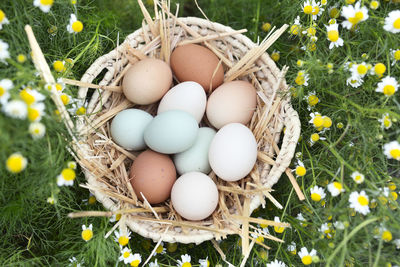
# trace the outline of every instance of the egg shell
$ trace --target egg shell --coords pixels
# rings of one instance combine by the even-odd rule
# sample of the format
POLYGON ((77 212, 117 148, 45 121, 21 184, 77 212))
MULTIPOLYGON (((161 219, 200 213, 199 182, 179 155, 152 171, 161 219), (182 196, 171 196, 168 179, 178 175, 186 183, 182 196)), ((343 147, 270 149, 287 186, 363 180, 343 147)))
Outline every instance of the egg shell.
POLYGON ((139 155, 132 164, 129 175, 129 179, 136 194, 141 201, 143 199, 140 193, 141 191, 150 204, 155 204, 163 202, 169 198, 172 187, 176 180, 176 170, 173 162, 168 155, 161 154, 150 150, 146 150, 139 155))
POLYGON ((179 177, 173 186, 171 193, 171 201, 174 208, 178 214, 188 220, 202 220, 211 215, 218 205, 218 196, 219 194, 216 185, 210 177, 200 172, 189 172, 179 177))
POLYGON ((239 123, 230 123, 220 129, 212 140, 209 150, 209 162, 212 169, 218 177, 226 181, 237 181, 243 178, 248 174, 249 174, 256 162, 257 158, 257 142, 252 132, 245 126, 239 123))
POLYGON ((209 164, 208 153, 210 144, 216 133, 214 129, 206 127, 201 127, 198 132, 198 134, 195 143, 187 150, 183 152, 174 155, 173 160, 178 173, 179 175, 186 173, 194 171, 201 172, 207 174, 212 170, 209 164))
POLYGON ((168 64, 161 60, 152 58, 148 58, 140 61, 131 66, 126 73, 123 80, 122 85, 123 92, 126 98, 132 102, 137 104, 144 105, 154 103, 161 99, 168 90, 172 83, 172 72, 168 64))
POLYGON ((205 47, 194 44, 187 44, 189 45, 178 46, 172 53, 170 59, 170 65, 177 79, 181 82, 190 81, 194 81, 198 83, 208 92, 214 89, 223 83, 224 77, 224 71, 222 66, 219 62, 218 58, 212 51, 205 47))
POLYGON ((189 82, 184 82, 177 85, 172 88, 164 95, 159 104, 157 114, 170 110, 181 110, 185 111, 189 113, 196 119, 199 124, 202 119, 206 109, 207 98, 204 90, 202 86, 196 82, 188 81, 189 82))
POLYGON ((110 130, 112 138, 117 144, 126 149, 135 151, 144 149, 146 145, 144 141, 144 133, 145 129, 150 122, 153 118, 150 114, 142 110, 136 109, 127 109, 118 113, 114 118, 111 123, 110 130))
POLYGON ((185 151, 193 145, 197 136, 199 127, 195 118, 185 111, 177 110, 170 110, 157 115, 150 123, 145 130, 144 137, 145 142, 152 150, 166 154, 173 154, 185 151))
POLYGON ((223 84, 219 87, 209 96, 207 104, 206 113, 208 119, 211 124, 218 129, 229 123, 237 122, 238 123, 247 124, 251 119, 257 106, 257 94, 255 88, 249 83, 245 81, 232 81, 223 84))

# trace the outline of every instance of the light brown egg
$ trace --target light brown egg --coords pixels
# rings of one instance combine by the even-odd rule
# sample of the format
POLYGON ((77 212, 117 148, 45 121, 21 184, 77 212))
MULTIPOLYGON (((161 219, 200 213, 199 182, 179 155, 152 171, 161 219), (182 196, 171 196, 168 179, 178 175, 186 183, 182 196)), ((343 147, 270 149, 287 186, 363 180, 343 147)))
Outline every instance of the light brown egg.
POLYGON ((143 201, 143 199, 140 193, 141 191, 150 204, 155 204, 160 203, 166 200, 170 197, 171 190, 173 185, 176 180, 176 170, 172 160, 171 160, 169 156, 149 150, 146 150, 140 154, 133 163, 130 170, 129 177, 130 181, 135 192, 139 199, 143 201))
POLYGON ((215 128, 219 129, 229 123, 238 123, 247 124, 251 119, 257 106, 256 96, 257 98, 256 90, 250 82, 242 81, 232 81, 223 84, 212 93, 208 99, 206 110, 206 114, 209 121, 215 128))
POLYGON ((171 86, 172 84, 172 71, 168 64, 163 61, 158 59, 149 58, 139 61, 130 67, 124 77, 122 85, 123 92, 127 99, 136 104, 144 105, 154 103, 161 99, 171 86))
POLYGON ((221 63, 219 65, 219 59, 212 51, 202 46, 193 44, 187 44, 189 45, 178 46, 172 53, 170 59, 170 63, 172 70, 179 82, 192 81, 199 83, 204 88, 206 92, 210 92, 223 83, 224 77, 224 71, 221 63))

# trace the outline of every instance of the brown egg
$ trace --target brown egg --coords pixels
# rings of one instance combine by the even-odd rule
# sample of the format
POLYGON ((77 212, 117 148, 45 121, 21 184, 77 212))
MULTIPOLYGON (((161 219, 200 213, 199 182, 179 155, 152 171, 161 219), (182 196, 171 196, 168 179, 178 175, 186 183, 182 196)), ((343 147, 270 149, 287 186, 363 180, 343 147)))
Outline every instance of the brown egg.
POLYGON ((149 58, 139 61, 130 67, 124 77, 122 85, 123 92, 128 100, 137 104, 144 105, 154 103, 161 99, 171 86, 172 82, 172 72, 168 64, 163 61, 158 59, 149 58))
POLYGON ((166 200, 170 197, 171 190, 176 178, 176 170, 172 160, 171 160, 169 156, 149 150, 146 150, 140 154, 133 163, 130 170, 129 179, 136 194, 140 200, 143 200, 140 193, 141 191, 150 204, 155 204, 160 203, 166 200))
POLYGON ((256 90, 250 82, 242 81, 232 81, 223 84, 219 87, 209 96, 206 109, 206 114, 209 121, 212 125, 218 129, 229 123, 238 123, 247 124, 251 119, 256 108, 257 102, 257 95, 256 90))
POLYGON ((187 44, 189 45, 178 46, 172 53, 170 59, 170 65, 175 75, 179 82, 192 81, 199 83, 208 93, 223 83, 224 77, 224 71, 221 63, 219 65, 219 59, 212 51, 202 46, 193 44, 187 44), (213 75, 215 71, 215 75, 213 75))

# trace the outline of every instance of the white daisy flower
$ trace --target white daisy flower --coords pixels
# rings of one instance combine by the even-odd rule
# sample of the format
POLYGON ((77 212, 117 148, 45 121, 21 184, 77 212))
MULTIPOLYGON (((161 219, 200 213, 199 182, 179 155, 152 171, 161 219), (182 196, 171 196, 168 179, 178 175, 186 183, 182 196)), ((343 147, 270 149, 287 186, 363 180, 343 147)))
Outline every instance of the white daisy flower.
POLYGON ((301 85, 306 86, 308 86, 309 74, 308 74, 303 71, 299 71, 296 78, 295 79, 295 83, 301 86, 301 85))
POLYGON ((298 15, 297 17, 294 21, 294 22, 291 26, 289 30, 289 33, 293 35, 299 35, 301 32, 302 27, 300 23, 300 18, 298 15))
POLYGON ((157 248, 154 255, 159 254, 165 254, 166 252, 166 248, 164 246, 164 242, 161 242, 157 248))
POLYGON ((396 239, 392 242, 395 244, 397 250, 398 249, 399 251, 400 247, 400 239, 396 239))
POLYGON ((338 24, 334 23, 336 24, 326 25, 327 35, 327 40, 331 42, 329 46, 329 49, 331 49, 334 47, 344 46, 343 45, 343 39, 339 37, 338 24))
POLYGON ((359 23, 368 19, 368 9, 364 6, 360 7, 361 3, 360 1, 355 4, 355 6, 350 5, 346 6, 343 6, 341 14, 346 20, 342 23, 343 27, 349 29, 349 30, 359 23))
POLYGON ((9 50, 8 52, 9 45, 5 42, 0 39, 0 62, 2 62, 6 64, 8 63, 4 60, 10 57, 9 50))
POLYGON ((370 2, 370 8, 373 10, 379 9, 378 8, 380 5, 379 1, 374 0, 370 2))
POLYGON ((24 170, 27 166, 28 162, 26 158, 20 153, 19 152, 15 152, 8 157, 6 161, 6 167, 9 172, 14 173, 18 173, 24 170))
POLYGON ((365 178, 365 176, 359 172, 357 171, 356 171, 352 173, 351 176, 351 177, 354 181, 355 182, 358 184, 360 184, 364 182, 365 178))
POLYGON ((383 27, 386 31, 393 33, 400 33, 400 10, 393 10, 395 11, 391 11, 385 19, 385 23, 383 27))
POLYGON ((324 9, 321 4, 320 2, 315 2, 315 0, 313 0, 312 3, 312 18, 313 20, 317 20, 318 16, 322 16, 321 15, 324 10, 324 9))
POLYGON ((333 197, 338 196, 341 192, 345 192, 345 190, 342 185, 341 183, 334 181, 336 182, 333 182, 329 184, 328 184, 327 188, 329 192, 330 192, 333 197))
POLYGON ((266 264, 266 267, 286 267, 287 265, 283 262, 280 261, 276 259, 275 260, 271 262, 266 264))
POLYGON ((127 247, 123 248, 120 252, 121 252, 121 256, 119 257, 119 261, 124 261, 125 264, 129 264, 133 259, 133 255, 131 254, 132 250, 127 247))
POLYGON ((333 223, 334 227, 339 230, 344 230, 345 228, 345 227, 344 223, 340 221, 337 221, 333 223))
POLYGON ((298 160, 296 166, 296 168, 292 171, 294 171, 297 177, 301 177, 305 175, 307 171, 306 170, 302 161, 298 160))
MULTIPOLYGON (((309 141, 310 146, 312 146, 317 142, 320 140, 326 140, 326 138, 325 137, 321 137, 318 133, 315 133, 311 134, 309 141)), ((325 132, 325 128, 322 132, 321 130, 321 133, 325 132)))
POLYGON ((292 241, 290 245, 288 245, 287 250, 293 254, 295 255, 297 253, 296 248, 296 243, 292 241))
MULTIPOLYGON (((282 233, 285 229, 284 227, 274 226, 274 231, 277 233, 282 233)), ((281 222, 278 216, 275 216, 274 219, 274 221, 279 223, 281 222)))
POLYGON ((6 16, 4 12, 2 12, 4 11, 0 9, 0 30, 2 29, 3 25, 8 24, 9 24, 9 21, 6 16))
POLYGON ((368 204, 369 204, 369 199, 364 190, 359 193, 355 191, 350 194, 349 200, 350 204, 350 208, 353 208, 355 211, 364 215, 368 214, 370 211, 368 204))
POLYGON ((357 88, 362 85, 363 81, 362 77, 358 76, 352 76, 350 77, 346 80, 346 84, 349 85, 354 88, 357 88))
POLYGON ((302 8, 304 13, 310 15, 312 14, 313 10, 313 5, 311 1, 310 0, 306 0, 303 4, 302 8))
POLYGON ((396 62, 400 61, 400 49, 390 49, 390 54, 393 60, 392 64, 390 65, 394 66, 396 63, 396 62))
POLYGON ((82 225, 82 231, 81 235, 82 239, 86 241, 87 242, 92 239, 93 235, 93 227, 91 223, 88 228, 87 226, 86 228, 86 225, 82 225))
POLYGON ((19 100, 12 100, 3 105, 3 111, 9 116, 13 118, 22 119, 26 119, 28 111, 27 105, 23 101, 19 100))
POLYGON ((210 266, 210 262, 208 261, 208 257, 205 258, 207 259, 199 259, 199 261, 200 267, 208 267, 210 266))
POLYGON ((319 99, 316 94, 315 91, 311 91, 306 95, 304 96, 304 100, 307 101, 308 105, 308 109, 310 110, 312 106, 313 108, 319 101, 319 99))
POLYGON ((37 91, 36 89, 33 89, 29 87, 26 87, 19 92, 19 94, 22 100, 28 105, 30 105, 44 100, 45 98, 45 96, 37 91))
POLYGON ((400 143, 397 141, 391 141, 383 146, 384 152, 388 159, 394 159, 400 161, 400 143))
POLYGON ((35 5, 33 6, 39 7, 43 12, 48 13, 50 10, 53 4, 54 0, 34 0, 33 4, 35 5))
POLYGON ((387 96, 390 96, 394 94, 398 89, 398 83, 395 78, 388 76, 387 76, 380 81, 377 86, 376 92, 380 92, 387 96))
POLYGON ((306 247, 302 247, 298 254, 301 259, 303 264, 305 265, 309 265, 313 262, 312 261, 313 256, 316 256, 317 252, 315 249, 312 249, 310 253, 308 251, 306 247))
POLYGON ((128 244, 131 237, 130 236, 131 232, 129 230, 125 231, 124 232, 121 228, 119 231, 115 231, 115 236, 114 240, 120 244, 118 245, 125 246, 128 244))
POLYGON ((323 233, 322 234, 327 236, 327 238, 332 238, 332 233, 331 235, 332 230, 329 226, 328 223, 323 223, 319 229, 319 232, 323 233))
POLYGON ((136 254, 133 254, 130 263, 129 261, 130 265, 130 266, 137 267, 138 267, 141 262, 142 258, 141 260, 141 255, 138 253, 134 253, 136 254))
POLYGON ((72 186, 76 177, 76 174, 74 170, 69 168, 65 168, 65 170, 64 168, 59 176, 58 174, 57 181, 57 185, 60 186, 72 186))
MULTIPOLYGON (((75 170, 77 167, 77 163, 74 161, 69 161, 68 163, 67 161, 67 166, 68 168, 73 169, 75 170)), ((92 195, 91 192, 90 194, 92 195)))
POLYGON ((77 20, 77 18, 75 14, 71 14, 70 18, 69 23, 67 26, 67 32, 75 34, 81 32, 83 29, 83 25, 81 21, 77 20))
POLYGON ((72 267, 82 267, 84 262, 83 259, 81 262, 77 262, 79 261, 75 258, 77 257, 72 257, 68 259, 70 262, 71 263, 67 266, 72 267))
POLYGON ((187 254, 183 255, 181 255, 181 260, 177 260, 178 264, 177 265, 178 267, 182 267, 191 266, 190 260, 191 262, 191 256, 187 254), (189 263, 187 264, 184 266, 185 263, 189 263))
POLYGON ((264 242, 264 237, 262 236, 263 232, 264 231, 260 229, 256 229, 254 233, 251 233, 251 236, 255 239, 256 239, 257 242, 262 243, 264 242))
POLYGON ((316 128, 318 129, 319 128, 323 126, 324 120, 321 114, 317 112, 312 112, 314 113, 310 113, 311 120, 308 122, 311 124, 316 128))
POLYGON ((353 64, 350 69, 350 73, 351 72, 353 77, 363 77, 368 73, 369 67, 365 62, 363 62, 359 64, 353 64))
POLYGON ((111 222, 115 222, 120 220, 121 216, 121 214, 114 214, 110 217, 109 221, 111 222))
POLYGON ((326 195, 323 188, 316 185, 316 186, 310 189, 311 197, 312 200, 318 202, 325 198, 326 195))
POLYGON ((8 100, 10 96, 10 95, 8 91, 13 88, 13 83, 11 80, 7 79, 2 79, 0 82, 0 103, 3 105, 5 105, 8 100))
POLYGON ((155 262, 151 262, 149 263, 149 267, 159 267, 158 262, 157 264, 157 260, 156 258, 155 262))
POLYGON ((392 125, 392 121, 388 113, 385 113, 383 114, 381 119, 378 119, 378 120, 381 124, 382 129, 389 129, 392 125))
POLYGON ((39 103, 35 103, 28 106, 28 118, 31 122, 35 122, 40 121, 44 114, 45 114, 44 109, 45 111, 45 107, 44 103, 40 102, 39 103))
POLYGON ((28 130, 31 135, 34 139, 39 139, 43 137, 45 134, 46 130, 45 125, 39 122, 32 122, 29 126, 29 130, 28 130))

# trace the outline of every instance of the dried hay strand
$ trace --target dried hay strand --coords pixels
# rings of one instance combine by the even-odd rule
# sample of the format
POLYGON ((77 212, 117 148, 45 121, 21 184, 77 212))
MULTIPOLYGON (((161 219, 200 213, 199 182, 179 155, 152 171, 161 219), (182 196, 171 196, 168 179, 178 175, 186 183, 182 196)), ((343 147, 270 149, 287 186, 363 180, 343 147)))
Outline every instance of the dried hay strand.
MULTIPOLYGON (((288 89, 284 78, 287 68, 279 70, 266 52, 276 39, 287 29, 287 24, 270 34, 260 45, 255 45, 252 41, 242 34, 245 30, 236 31, 226 26, 203 19, 190 17, 180 18, 170 12, 169 3, 155 1, 155 20, 152 19, 141 0, 138 1, 144 15, 142 27, 127 37, 125 41, 114 50, 96 60, 79 81, 64 79, 65 84, 79 86, 78 97, 83 102, 88 99, 87 114, 76 118, 74 123, 62 104, 56 90, 52 90, 52 95, 72 138, 70 145, 73 154, 85 174, 87 183, 81 186, 89 189, 108 211, 102 212, 88 211, 68 214, 72 218, 94 216, 110 216, 121 213, 121 220, 113 229, 120 227, 128 227, 133 231, 156 242, 200 243, 207 240, 218 240, 232 234, 241 235, 244 263, 255 244, 267 247, 251 236, 255 234, 279 242, 283 240, 258 231, 254 224, 264 224, 281 227, 290 227, 289 224, 251 217, 251 213, 260 205, 264 207, 267 199, 279 208, 283 207, 271 194, 273 186, 284 172, 291 174, 288 170, 300 132, 300 123, 297 114, 290 105, 290 99, 287 93, 288 89), (176 46, 194 42, 204 45, 216 54, 225 70, 225 81, 240 79, 250 81, 257 90, 257 106, 252 119, 248 126, 252 130, 258 145, 258 155, 256 164, 248 176, 237 182, 226 182, 220 179, 212 171, 209 175, 217 185, 220 194, 218 207, 210 217, 202 221, 186 221, 175 212, 170 201, 152 207, 147 201, 140 201, 131 186, 127 173, 138 153, 125 150, 113 142, 110 135, 110 122, 117 113, 133 106, 121 93, 121 82, 124 75, 131 65, 138 61, 148 57, 161 59, 168 63, 171 53, 176 46), (93 84, 93 80, 101 74, 103 70, 107 70, 99 84, 93 84), (88 88, 95 89, 92 96, 87 99, 88 88), (284 126, 286 130, 281 137, 284 126)), ((31 30, 27 25, 27 32, 32 47, 35 64, 47 83, 54 84, 54 80, 31 30)), ((157 104, 145 106, 134 106, 152 114, 156 114, 157 104)), ((293 176, 289 176, 298 196, 302 194, 293 176)), ((210 126, 205 119, 200 126, 210 126)))

